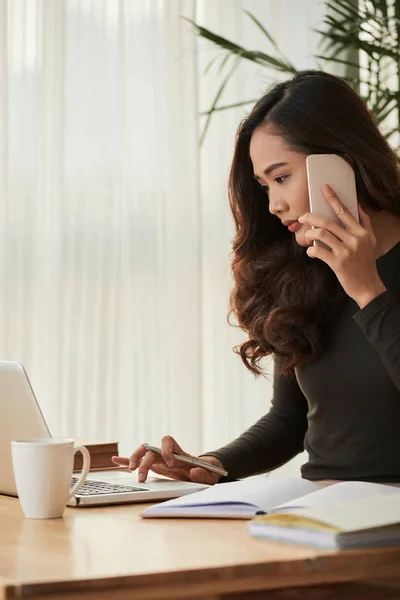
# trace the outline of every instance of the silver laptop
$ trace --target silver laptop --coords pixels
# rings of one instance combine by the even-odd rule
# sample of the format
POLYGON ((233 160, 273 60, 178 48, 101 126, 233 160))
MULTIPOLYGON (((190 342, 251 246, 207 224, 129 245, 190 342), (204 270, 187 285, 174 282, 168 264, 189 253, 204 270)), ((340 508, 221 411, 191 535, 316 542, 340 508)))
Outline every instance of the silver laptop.
MULTIPOLYGON (((20 363, 0 361, 0 493, 8 495, 17 496, 16 488, 13 474, 11 454, 11 440, 52 437, 40 408, 25 370, 20 363)), ((150 477, 144 484, 138 484, 133 474, 125 470, 120 471, 111 470, 89 473, 86 481, 69 504, 73 506, 83 507, 99 505, 159 501, 177 497, 194 492, 207 487, 207 485, 172 480, 155 477, 150 477)), ((73 476, 71 485, 77 480, 73 476)))

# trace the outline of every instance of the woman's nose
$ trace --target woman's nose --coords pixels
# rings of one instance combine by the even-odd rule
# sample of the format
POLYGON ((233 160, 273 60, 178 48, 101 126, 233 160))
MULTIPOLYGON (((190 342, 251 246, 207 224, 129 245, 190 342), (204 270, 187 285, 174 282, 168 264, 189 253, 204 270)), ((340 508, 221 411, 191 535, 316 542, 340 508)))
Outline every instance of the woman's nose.
POLYGON ((280 197, 276 198, 277 197, 270 196, 269 201, 269 209, 270 213, 276 216, 285 211, 287 208, 285 201, 280 197))

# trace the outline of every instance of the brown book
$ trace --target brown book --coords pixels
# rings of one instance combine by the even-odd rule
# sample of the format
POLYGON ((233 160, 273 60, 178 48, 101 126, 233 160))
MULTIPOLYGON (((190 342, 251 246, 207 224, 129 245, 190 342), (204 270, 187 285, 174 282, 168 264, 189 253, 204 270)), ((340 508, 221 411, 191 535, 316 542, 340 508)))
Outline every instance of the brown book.
MULTIPOLYGON (((119 467, 112 462, 112 456, 119 456, 118 442, 92 441, 80 438, 74 438, 75 445, 83 445, 88 449, 91 460, 91 465, 90 470, 105 468, 114 468, 118 469, 119 467)), ((75 453, 74 464, 74 471, 82 470, 83 460, 81 453, 75 453)))

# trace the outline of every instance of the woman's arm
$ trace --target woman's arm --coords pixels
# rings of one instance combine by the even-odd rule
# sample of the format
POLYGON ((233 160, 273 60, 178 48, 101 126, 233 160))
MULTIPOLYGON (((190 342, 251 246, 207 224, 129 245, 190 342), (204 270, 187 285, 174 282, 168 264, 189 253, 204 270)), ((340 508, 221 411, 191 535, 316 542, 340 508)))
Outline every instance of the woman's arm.
POLYGON ((274 371, 274 391, 271 409, 267 414, 231 443, 216 451, 207 453, 204 455, 214 456, 220 460, 229 474, 227 481, 269 471, 280 466, 304 450, 304 439, 307 428, 307 416, 308 406, 306 398, 301 391, 294 374, 290 377, 279 375, 279 364, 276 360, 274 371))
POLYGON ((400 391, 400 304, 397 300, 390 292, 386 291, 374 299, 361 310, 352 317, 359 326, 378 353, 386 370, 397 389, 400 391))

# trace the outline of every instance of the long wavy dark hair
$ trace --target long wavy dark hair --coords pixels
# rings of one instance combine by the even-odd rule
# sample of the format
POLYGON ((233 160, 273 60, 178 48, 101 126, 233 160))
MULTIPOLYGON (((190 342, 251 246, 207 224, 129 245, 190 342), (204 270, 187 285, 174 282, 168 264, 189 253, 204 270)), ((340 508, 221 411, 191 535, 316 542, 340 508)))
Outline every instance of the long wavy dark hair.
POLYGON ((239 125, 229 181, 229 199, 235 225, 232 256, 232 272, 234 284, 231 294, 229 318, 234 315, 240 328, 248 333, 249 339, 235 349, 248 369, 257 375, 263 373, 259 363, 265 356, 273 354, 280 358, 281 373, 290 373, 295 367, 309 363, 320 356, 328 340, 329 326, 347 298, 334 273, 323 261, 309 258, 304 249, 298 245, 293 236, 269 210, 268 198, 255 179, 249 152, 250 141, 254 130, 266 124, 272 124, 289 149, 308 154, 336 153, 351 163, 355 171, 358 198, 362 205, 378 211, 384 209, 400 216, 400 177, 398 157, 379 131, 373 117, 360 97, 340 78, 318 71, 304 71, 288 81, 278 84, 258 101, 250 113, 239 125))

